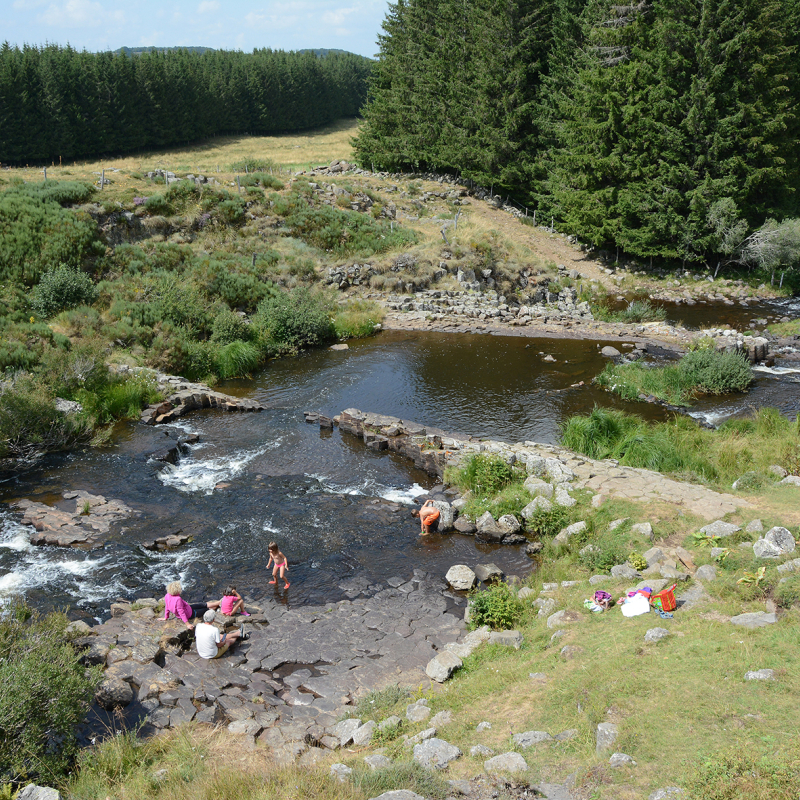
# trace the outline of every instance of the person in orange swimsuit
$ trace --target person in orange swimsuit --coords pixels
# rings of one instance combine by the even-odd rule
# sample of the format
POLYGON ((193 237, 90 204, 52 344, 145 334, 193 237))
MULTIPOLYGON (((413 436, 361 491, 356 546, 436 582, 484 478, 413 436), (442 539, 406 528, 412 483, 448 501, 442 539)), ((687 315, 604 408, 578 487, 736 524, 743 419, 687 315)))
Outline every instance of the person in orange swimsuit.
POLYGON ((416 510, 412 511, 412 515, 420 518, 421 528, 421 535, 427 535, 434 529, 440 517, 440 510, 434 506, 434 501, 429 499, 423 505, 419 511, 416 510))
POLYGON ((269 570, 270 564, 274 563, 273 570, 273 579, 268 583, 275 584, 278 579, 278 574, 285 582, 285 589, 289 589, 290 584, 283 574, 288 570, 288 562, 284 554, 279 550, 278 546, 275 542, 271 542, 268 546, 270 558, 266 566, 269 570))

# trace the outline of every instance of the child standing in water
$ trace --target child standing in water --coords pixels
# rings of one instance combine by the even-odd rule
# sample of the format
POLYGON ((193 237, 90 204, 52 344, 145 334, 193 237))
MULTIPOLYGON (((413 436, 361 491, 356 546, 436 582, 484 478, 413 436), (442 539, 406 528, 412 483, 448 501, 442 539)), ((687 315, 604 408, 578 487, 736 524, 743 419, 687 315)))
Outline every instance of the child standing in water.
POLYGON ((266 566, 269 570, 270 564, 274 564, 273 569, 273 578, 269 583, 275 585, 279 575, 285 582, 285 589, 289 589, 290 583, 286 579, 284 574, 288 569, 288 563, 284 554, 279 550, 278 546, 275 542, 271 542, 268 546, 270 558, 266 566))

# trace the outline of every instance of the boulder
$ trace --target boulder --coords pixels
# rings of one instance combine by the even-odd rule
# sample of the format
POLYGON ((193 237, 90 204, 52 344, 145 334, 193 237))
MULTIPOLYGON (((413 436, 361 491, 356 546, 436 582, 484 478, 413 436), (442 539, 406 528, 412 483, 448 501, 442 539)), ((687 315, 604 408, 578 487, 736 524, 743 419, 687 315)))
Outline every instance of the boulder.
POLYGON ((552 737, 549 733, 542 731, 529 731, 512 735, 512 740, 516 746, 525 749, 540 744, 553 741, 552 737))
POLYGON ((470 755, 473 757, 488 757, 494 755, 494 751, 484 745, 479 744, 471 747, 470 750, 470 755))
POLYGON ((622 354, 615 347, 606 345, 601 350, 601 355, 608 358, 613 358, 618 357, 622 354))
POLYGON ((129 705, 132 701, 134 696, 133 689, 129 683, 119 678, 107 678, 100 685, 95 694, 95 699, 99 705, 108 710, 129 705))
POLYGON ((548 499, 553 497, 554 491, 554 487, 550 483, 532 475, 527 478, 523 485, 526 490, 535 498, 540 497, 548 499))
POLYGON ((454 565, 448 571, 445 576, 447 581, 454 590, 461 591, 470 591, 476 584, 477 580, 476 573, 471 569, 465 565, 454 565))
POLYGON ((765 534, 764 539, 778 549, 781 555, 785 555, 794 552, 796 548, 796 542, 794 537, 788 529, 784 527, 777 526, 772 528, 765 534))
POLYGON ((415 723, 425 721, 430 715, 430 709, 426 700, 421 700, 407 706, 406 709, 406 718, 411 722, 415 723))
POLYGON ((513 630, 506 630, 504 631, 494 631, 490 633, 489 644, 495 644, 514 648, 519 650, 523 642, 523 636, 519 631, 513 630))
POLYGON ((734 524, 725 522, 720 519, 701 528, 700 532, 710 537, 727 537, 742 530, 741 527, 734 524))
POLYGON ((641 573, 627 565, 615 565, 611 570, 611 576, 617 578, 622 578, 631 580, 641 578, 641 573))
POLYGON ((443 769, 447 767, 450 762, 458 758, 462 755, 462 751, 457 747, 448 743, 445 741, 434 737, 414 746, 413 757, 415 761, 424 767, 429 768, 443 769))
POLYGON ((752 520, 746 525, 745 530, 748 533, 759 533, 763 532, 764 528, 762 521, 759 519, 752 520))
POLYGON ((461 659, 451 651, 446 650, 441 652, 426 665, 426 674, 433 680, 439 683, 443 683, 459 668, 463 665, 461 659))
POLYGON ((342 763, 336 763, 331 765, 329 774, 333 777, 337 777, 339 781, 343 783, 347 781, 348 777, 352 774, 353 770, 349 767, 342 763))
POLYGON ((493 757, 484 762, 484 770, 489 774, 503 773, 512 774, 517 774, 526 771, 528 767, 527 763, 523 757, 518 753, 514 752, 508 752, 493 757))
POLYGON ((332 731, 333 735, 339 739, 340 746, 344 747, 352 742, 354 733, 361 727, 361 720, 357 718, 348 718, 335 725, 332 731))
POLYGON ((598 755, 613 748, 619 733, 618 726, 613 723, 599 723, 596 729, 596 751, 598 755))
POLYGON ((39 786, 32 783, 26 786, 17 796, 17 800, 61 800, 61 794, 55 789, 48 787, 39 786))
POLYGON ((354 746, 366 746, 371 740, 377 725, 373 720, 369 720, 356 730, 353 734, 352 738, 354 746))
POLYGON ((427 800, 424 797, 410 790, 402 789, 400 790, 391 790, 369 799, 372 800, 427 800))
POLYGON ((454 529, 455 511, 450 503, 443 501, 435 500, 434 505, 440 512, 440 516, 438 520, 437 529, 440 532, 446 532, 454 529))
POLYGON ((579 521, 568 526, 561 530, 554 538, 553 542, 562 545, 566 545, 571 537, 587 529, 587 523, 584 521, 579 521))
POLYGON ((392 762, 389 758, 384 755, 378 753, 369 755, 364 758, 365 763, 369 766, 370 770, 374 771, 378 769, 383 769, 391 766, 392 762))
POLYGON ((749 671, 745 673, 744 678, 746 680, 767 680, 771 681, 775 680, 773 669, 761 669, 756 671, 749 671))
POLYGON ((731 618, 730 621, 732 624, 752 629, 763 627, 777 622, 777 615, 774 613, 760 612, 752 612, 738 615, 731 618))
POLYGON ((380 722, 377 727, 378 730, 383 730, 389 727, 392 727, 402 725, 402 720, 398 715, 393 715, 385 719, 380 722))
POLYGON ((683 790, 678 787, 664 787, 653 792, 648 796, 648 800, 679 800, 684 794, 683 790))
POLYGON ((656 565, 665 558, 662 550, 656 547, 652 547, 642 554, 649 567, 656 565))
POLYGON ((768 541, 764 538, 759 538, 753 545, 753 550, 755 557, 763 559, 780 559, 782 554, 778 546, 768 541))
POLYGON ((609 766, 612 768, 617 768, 625 766, 636 766, 637 762, 629 755, 621 753, 614 753, 609 759, 609 766))
POLYGON ((435 728, 440 728, 451 723, 453 719, 452 712, 448 710, 443 710, 433 716, 430 721, 430 725, 435 728))
POLYGON ((469 535, 475 534, 477 529, 476 524, 466 517, 460 516, 454 521, 454 529, 462 534, 469 535))
POLYGON ((793 486, 800 487, 800 476, 791 475, 782 479, 779 483, 783 485, 789 485, 793 486))
POLYGON ((537 513, 542 512, 546 513, 552 510, 552 504, 550 500, 543 496, 538 496, 522 509, 521 514, 525 520, 529 520, 534 517, 537 513))
POLYGON ((560 506, 565 507, 573 507, 577 502, 577 500, 571 496, 567 490, 561 486, 557 486, 555 494, 555 503, 560 506))
POLYGON ((634 534, 643 536, 651 541, 652 541, 654 537, 652 525, 648 521, 643 523, 637 523, 631 526, 630 531, 634 534))
POLYGON ((536 594, 534 590, 529 587, 523 587, 518 591, 517 596, 519 600, 525 600, 535 596, 536 594))
POLYGON ((481 721, 476 727, 476 731, 479 732, 492 729, 492 724, 487 721, 481 721))
POLYGON ((705 581, 711 581, 717 578, 716 567, 712 565, 701 565, 696 571, 694 576, 696 580, 705 581))
POLYGON ((507 514, 500 517, 497 521, 497 528, 505 534, 514 534, 521 530, 521 524, 513 514, 507 514))
POLYGON ((649 629, 646 633, 644 639, 646 643, 654 643, 662 640, 670 635, 670 633, 667 629, 658 627, 658 628, 649 629))
POLYGON ((476 565, 474 569, 474 573, 478 580, 487 583, 493 581, 499 581, 503 579, 504 575, 503 571, 494 563, 482 565, 476 565))

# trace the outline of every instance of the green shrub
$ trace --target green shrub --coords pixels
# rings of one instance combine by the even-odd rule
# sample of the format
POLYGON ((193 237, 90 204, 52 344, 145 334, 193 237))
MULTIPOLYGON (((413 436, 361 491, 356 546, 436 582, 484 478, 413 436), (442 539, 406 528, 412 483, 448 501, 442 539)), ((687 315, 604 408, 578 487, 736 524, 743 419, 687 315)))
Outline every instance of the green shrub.
POLYGON ((137 377, 111 380, 95 394, 84 391, 76 393, 76 399, 83 404, 84 409, 93 415, 99 423, 106 423, 120 419, 138 419, 141 411, 145 406, 163 399, 163 396, 152 377, 137 377))
POLYGON ((775 602, 780 606, 784 608, 789 608, 794 605, 800 604, 800 575, 791 575, 780 581, 775 588, 773 595, 775 602))
MULTIPOLYGON (((164 195, 165 201, 170 207, 176 211, 182 211, 189 205, 195 203, 199 199, 201 192, 200 188, 192 181, 181 180, 170 184, 164 195)), ((172 212, 162 211, 153 213, 167 214, 172 212)))
POLYGON ((31 306, 37 314, 49 318, 60 311, 82 305, 91 305, 97 297, 97 290, 90 277, 91 276, 63 263, 58 266, 47 271, 32 292, 31 306))
POLYGON ((588 549, 583 549, 578 558, 580 564, 593 573, 608 572, 613 566, 624 563, 626 556, 626 550, 624 542, 620 540, 620 536, 615 532, 606 532, 590 540, 588 549))
POLYGON ((492 495, 474 495, 468 500, 463 512, 472 519, 477 519, 488 510, 495 519, 507 514, 513 515, 522 521, 521 511, 531 502, 531 494, 518 482, 507 485, 496 494, 492 495))
POLYGON ((242 341, 235 341, 223 346, 216 352, 213 363, 213 371, 220 378, 224 380, 239 377, 246 377, 256 370, 261 362, 261 353, 257 347, 251 343, 242 341))
POLYGON ((220 219, 227 224, 235 224, 240 222, 244 219, 245 205, 243 200, 239 198, 225 200, 218 205, 218 211, 220 219))
POLYGON ((525 522, 526 531, 534 535, 538 538, 547 538, 555 536, 565 527, 573 521, 571 512, 568 508, 554 504, 550 510, 539 508, 535 509, 525 522))
POLYGON ((646 559, 639 552, 631 552, 628 556, 627 561, 635 570, 644 571, 648 565, 646 559))
POLYGON ((41 183, 29 183, 19 187, 18 191, 38 199, 55 202, 62 206, 83 203, 87 202, 97 190, 92 185, 77 181, 60 181, 48 180, 41 183))
POLYGON ((263 345, 277 354, 296 352, 302 348, 316 345, 333 338, 334 332, 330 317, 330 304, 323 296, 312 293, 302 287, 286 292, 279 292, 260 303, 256 314, 251 321, 263 345))
POLYGON ((144 208, 150 215, 157 216, 167 216, 174 213, 173 207, 164 195, 160 194, 156 194, 147 198, 144 204, 144 208))
POLYGON ((716 395, 728 393, 745 391, 752 382, 752 372, 746 357, 734 352, 728 353, 710 349, 689 351, 679 362, 679 370, 686 384, 703 393, 716 395))
POLYGON ((0 625, 0 770, 6 778, 31 780, 40 777, 43 783, 51 784, 63 776, 78 750, 75 728, 83 720, 100 676, 99 668, 87 669, 79 663, 76 651, 65 641, 64 630, 68 621, 62 613, 43 617, 18 602, 5 606, 0 625))
POLYGON ((478 495, 483 497, 496 494, 514 480, 515 474, 513 467, 499 456, 478 454, 471 456, 463 467, 459 482, 467 489, 478 495))
POLYGON ((511 629, 523 611, 523 606, 506 583, 494 583, 485 590, 473 592, 470 596, 470 627, 474 629, 486 624, 495 630, 511 629))
POLYGON ((285 183, 275 176, 262 171, 260 172, 252 172, 243 176, 239 176, 240 185, 248 187, 253 187, 260 186, 266 189, 280 190, 285 188, 285 183))
POLYGON ((183 326, 192 332, 205 333, 209 331, 213 318, 209 313, 208 305, 194 281, 183 279, 176 275, 163 273, 155 278, 155 288, 160 319, 167 320, 178 326, 183 326))
POLYGON ((247 321, 241 316, 233 312, 229 309, 224 309, 215 317, 212 329, 211 340, 223 345, 232 343, 239 340, 246 341, 250 338, 250 327, 247 321))
POLYGON ((0 194, 0 282, 12 281, 30 286, 38 282, 42 273, 54 264, 63 263, 75 268, 81 268, 87 259, 100 256, 105 252, 105 247, 100 240, 96 223, 88 214, 62 208, 58 203, 38 195, 11 188, 0 194))
POLYGON ((82 415, 63 414, 55 409, 55 397, 49 389, 29 376, 24 376, 9 387, 4 387, 0 397, 0 456, 28 460, 32 460, 46 453, 66 449, 91 439, 92 422, 82 415))
POLYGON ((612 321, 617 321, 627 323, 636 323, 656 321, 663 321, 666 317, 666 312, 664 308, 654 306, 648 299, 631 301, 624 310, 612 314, 612 321))

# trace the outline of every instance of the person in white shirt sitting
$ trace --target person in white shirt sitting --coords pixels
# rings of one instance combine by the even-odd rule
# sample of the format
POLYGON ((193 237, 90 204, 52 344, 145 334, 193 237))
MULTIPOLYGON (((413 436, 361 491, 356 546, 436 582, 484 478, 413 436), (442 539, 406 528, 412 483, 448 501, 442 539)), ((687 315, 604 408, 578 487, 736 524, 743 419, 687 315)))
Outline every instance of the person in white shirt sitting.
POLYGON ((242 628, 224 633, 220 633, 219 629, 212 624, 216 615, 215 610, 209 609, 203 614, 203 622, 195 625, 195 636, 198 655, 205 659, 213 659, 221 656, 238 641, 249 639, 249 634, 244 634, 242 628))

